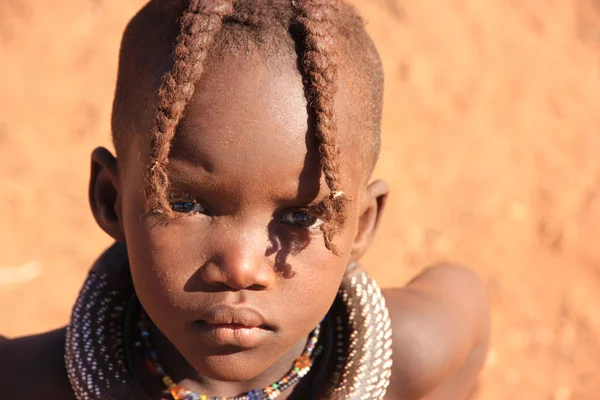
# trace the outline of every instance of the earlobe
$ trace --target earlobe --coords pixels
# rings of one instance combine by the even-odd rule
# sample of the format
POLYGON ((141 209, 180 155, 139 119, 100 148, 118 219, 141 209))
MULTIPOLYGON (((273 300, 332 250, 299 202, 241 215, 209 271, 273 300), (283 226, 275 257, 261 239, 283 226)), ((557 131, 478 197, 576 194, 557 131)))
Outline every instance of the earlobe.
POLYGON ((119 181, 117 159, 106 149, 101 147, 96 149, 92 152, 91 161, 91 172, 89 188, 89 199, 92 212, 97 223, 104 231, 118 242, 124 242, 124 232, 122 224, 121 211, 121 198, 119 190, 119 181))
POLYGON ((364 192, 360 212, 358 230, 353 245, 350 260, 352 262, 358 261, 366 252, 370 246, 375 236, 387 198, 389 190, 386 182, 382 180, 377 180, 368 185, 364 192))

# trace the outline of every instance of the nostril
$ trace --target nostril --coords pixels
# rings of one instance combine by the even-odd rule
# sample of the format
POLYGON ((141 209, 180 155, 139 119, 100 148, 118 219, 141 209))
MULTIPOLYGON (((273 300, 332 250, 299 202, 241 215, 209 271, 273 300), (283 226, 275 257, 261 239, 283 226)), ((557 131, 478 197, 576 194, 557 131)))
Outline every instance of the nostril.
POLYGON ((245 290, 258 291, 265 290, 266 288, 266 286, 258 284, 254 284, 250 286, 244 289, 247 289, 245 290))

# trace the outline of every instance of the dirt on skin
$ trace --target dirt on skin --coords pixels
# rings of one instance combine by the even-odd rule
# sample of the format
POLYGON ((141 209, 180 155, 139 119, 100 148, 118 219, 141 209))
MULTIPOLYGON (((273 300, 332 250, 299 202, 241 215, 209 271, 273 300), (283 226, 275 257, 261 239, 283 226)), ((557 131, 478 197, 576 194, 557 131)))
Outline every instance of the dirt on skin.
MULTIPOLYGON (((380 234, 365 263, 383 286, 401 285, 430 261, 450 260, 471 266, 489 283, 493 302, 493 343, 481 381, 479 399, 599 399, 600 387, 600 164, 600 4, 597 0, 470 0, 426 1, 362 0, 357 3, 382 54, 386 75, 383 152, 376 175, 390 181, 392 193, 380 234)), ((144 0, 104 0, 41 2, 30 0, 0 0, 0 332, 11 337, 63 326, 91 261, 111 242, 93 220, 87 204, 89 153, 96 145, 110 145, 109 120, 120 34, 128 20, 144 0)))

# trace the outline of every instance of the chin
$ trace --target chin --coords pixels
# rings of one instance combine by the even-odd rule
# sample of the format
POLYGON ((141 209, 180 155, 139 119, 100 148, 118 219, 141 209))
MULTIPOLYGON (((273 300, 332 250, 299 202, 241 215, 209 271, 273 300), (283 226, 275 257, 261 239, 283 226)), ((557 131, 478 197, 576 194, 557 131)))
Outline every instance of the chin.
POLYGON ((266 363, 264 357, 262 359, 248 355, 244 351, 240 352, 220 355, 211 355, 204 358, 201 363, 193 363, 194 360, 187 360, 196 370, 200 376, 213 380, 224 382, 233 382, 250 381, 256 378, 263 373, 269 368, 270 364, 266 363))

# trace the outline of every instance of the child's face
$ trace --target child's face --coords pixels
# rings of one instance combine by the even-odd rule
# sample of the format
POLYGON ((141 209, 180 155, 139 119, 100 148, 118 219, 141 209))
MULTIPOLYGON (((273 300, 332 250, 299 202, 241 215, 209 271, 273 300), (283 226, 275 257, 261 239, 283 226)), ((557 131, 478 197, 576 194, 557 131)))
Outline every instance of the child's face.
MULTIPOLYGON (((133 279, 138 297, 155 324, 199 373, 207 378, 239 381, 256 377, 292 349, 302 347, 308 334, 326 314, 334 299, 348 263, 364 252, 376 223, 380 202, 386 191, 364 188, 364 165, 352 151, 357 139, 340 133, 343 154, 341 182, 345 192, 353 201, 345 228, 333 240, 342 255, 336 256, 325 247, 321 232, 305 210, 328 195, 329 191, 322 178, 316 142, 312 132, 307 133, 309 123, 303 85, 292 58, 279 61, 280 66, 267 68, 257 57, 228 58, 223 61, 214 61, 206 71, 179 127, 169 158, 169 177, 171 185, 171 203, 176 209, 173 219, 145 214, 142 192, 146 161, 147 143, 131 151, 117 181, 117 214, 127 246, 133 279), (239 329, 242 325, 255 327, 251 329, 239 329)), ((352 128, 341 109, 338 114, 340 132, 352 128)))

